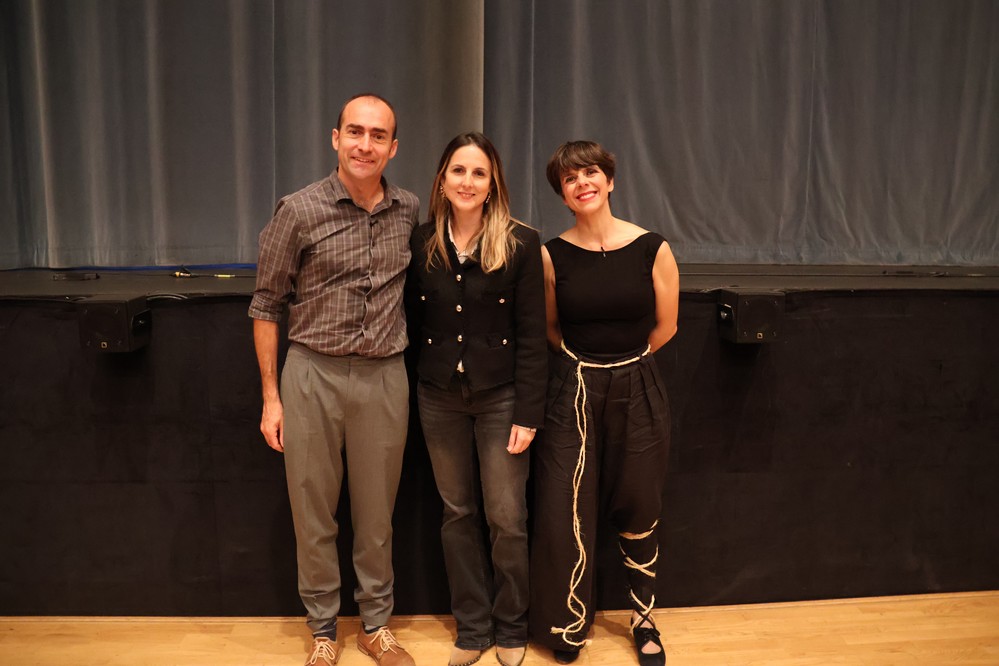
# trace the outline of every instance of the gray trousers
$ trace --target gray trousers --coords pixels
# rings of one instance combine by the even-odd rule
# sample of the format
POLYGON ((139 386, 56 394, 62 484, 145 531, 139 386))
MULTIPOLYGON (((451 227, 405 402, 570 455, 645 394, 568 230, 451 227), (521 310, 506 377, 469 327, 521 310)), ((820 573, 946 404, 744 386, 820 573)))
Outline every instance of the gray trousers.
POLYGON ((297 544, 299 592, 306 609, 308 625, 315 634, 329 628, 339 613, 341 580, 337 550, 338 525, 335 516, 346 464, 353 531, 353 562, 358 584, 354 595, 364 624, 387 625, 393 608, 392 519, 408 429, 409 386, 402 353, 382 360, 355 356, 334 357, 314 352, 301 345, 291 344, 282 374, 281 393, 284 410, 284 435, 286 474, 297 544))

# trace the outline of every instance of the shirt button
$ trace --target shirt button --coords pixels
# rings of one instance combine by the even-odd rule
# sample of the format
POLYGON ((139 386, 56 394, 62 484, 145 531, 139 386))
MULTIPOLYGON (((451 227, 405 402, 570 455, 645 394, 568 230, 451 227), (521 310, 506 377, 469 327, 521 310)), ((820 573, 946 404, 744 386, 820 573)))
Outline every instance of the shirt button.
POLYGON ((506 302, 505 298, 500 298, 499 301, 500 304, 504 304, 506 302))
POLYGON ((456 311, 460 313, 462 311, 462 307, 460 304, 456 306, 456 311))
POLYGON ((457 342, 461 343, 462 341, 463 343, 463 336, 459 334, 457 337, 457 342))
POLYGON ((502 341, 502 345, 506 346, 508 344, 508 340, 507 339, 503 339, 502 341))

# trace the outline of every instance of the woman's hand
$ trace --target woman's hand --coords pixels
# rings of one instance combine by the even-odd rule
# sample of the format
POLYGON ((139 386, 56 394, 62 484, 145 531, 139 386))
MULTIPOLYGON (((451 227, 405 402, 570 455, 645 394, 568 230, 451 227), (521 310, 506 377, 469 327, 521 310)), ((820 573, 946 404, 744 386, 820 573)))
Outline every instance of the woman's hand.
POLYGON ((514 424, 511 429, 511 432, 508 444, 507 451, 512 454, 519 454, 526 450, 530 445, 536 433, 536 429, 524 427, 514 424))

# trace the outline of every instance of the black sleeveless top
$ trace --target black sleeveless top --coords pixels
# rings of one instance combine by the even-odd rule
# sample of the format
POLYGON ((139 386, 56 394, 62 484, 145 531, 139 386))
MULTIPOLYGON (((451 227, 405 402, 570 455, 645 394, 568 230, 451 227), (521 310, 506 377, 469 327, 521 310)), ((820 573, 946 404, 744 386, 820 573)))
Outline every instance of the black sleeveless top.
POLYGON ((554 267, 556 300, 561 331, 567 347, 571 350, 600 356, 615 355, 623 356, 646 347, 649 335, 656 323, 655 298, 652 272, 657 252, 665 239, 655 232, 647 232, 620 249, 603 252, 584 249, 557 237, 545 243, 554 267))

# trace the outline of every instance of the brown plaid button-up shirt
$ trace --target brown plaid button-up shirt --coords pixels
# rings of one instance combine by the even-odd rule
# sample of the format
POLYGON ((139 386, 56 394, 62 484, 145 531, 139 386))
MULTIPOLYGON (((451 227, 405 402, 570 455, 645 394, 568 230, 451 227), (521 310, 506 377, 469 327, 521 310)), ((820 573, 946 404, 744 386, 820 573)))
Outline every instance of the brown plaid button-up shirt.
POLYGON ((402 298, 406 270, 410 260, 409 236, 418 222, 419 204, 416 195, 383 181, 384 198, 371 213, 356 205, 335 171, 330 176, 280 200, 271 221, 260 234, 256 287, 248 313, 251 318, 278 321, 288 307, 288 338, 320 353, 337 356, 354 354, 370 357, 387 357, 402 351, 408 344, 402 298))

